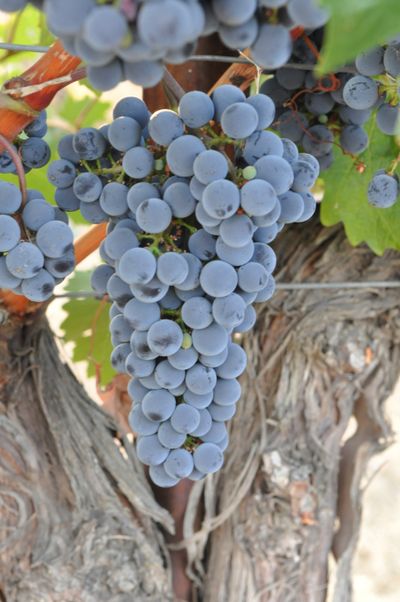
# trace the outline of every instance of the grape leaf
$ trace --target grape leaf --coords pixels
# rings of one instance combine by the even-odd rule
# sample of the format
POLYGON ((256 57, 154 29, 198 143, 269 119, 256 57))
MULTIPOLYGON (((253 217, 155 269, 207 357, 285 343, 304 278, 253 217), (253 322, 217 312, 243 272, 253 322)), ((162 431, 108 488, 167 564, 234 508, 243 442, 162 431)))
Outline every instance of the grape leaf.
POLYGON ((110 108, 111 103, 107 101, 101 101, 98 97, 88 96, 78 99, 70 94, 67 94, 62 106, 58 109, 57 116, 62 118, 76 130, 82 127, 95 127, 99 125, 103 125, 107 118, 107 114, 110 108))
POLYGON ((400 13, 398 0, 322 0, 322 4, 331 10, 331 17, 326 26, 324 44, 318 69, 319 73, 325 73, 333 70, 352 60, 361 52, 388 41, 392 37, 396 36, 400 30, 400 13))
POLYGON ((326 172, 322 172, 325 192, 321 207, 321 220, 324 226, 331 226, 339 222, 343 222, 347 236, 351 244, 355 246, 363 242, 367 243, 372 250, 380 255, 388 248, 400 250, 400 201, 390 208, 382 209, 371 206, 367 200, 367 191, 368 185, 376 170, 388 167, 399 151, 393 137, 386 136, 377 129, 374 115, 366 127, 370 141, 368 149, 358 158, 366 165, 364 173, 358 172, 351 157, 343 154, 339 148, 334 149, 335 159, 332 165, 326 172))
MULTIPOLYGON (((54 38, 50 38, 47 30, 47 36, 45 40, 43 36, 45 23, 44 24, 43 13, 29 4, 23 10, 13 14, 8 14, 0 11, 1 18, 0 23, 0 37, 1 41, 20 44, 35 45, 48 45, 54 38)), ((2 82, 16 76, 19 76, 24 69, 38 57, 27 51, 12 53, 5 51, 0 51, 0 56, 3 67, 6 62, 6 67, 2 68, 2 82)))
MULTIPOLYGON (((67 316, 60 326, 64 332, 63 338, 65 342, 70 342, 74 345, 72 357, 74 362, 81 361, 87 362, 87 377, 96 376, 96 365, 100 365, 100 384, 105 385, 112 381, 115 374, 110 362, 110 355, 112 351, 112 347, 109 332, 109 304, 105 301, 92 298, 84 299, 70 299, 62 306, 67 316)), ((90 271, 76 271, 68 283, 66 289, 73 292, 90 291, 90 271)))

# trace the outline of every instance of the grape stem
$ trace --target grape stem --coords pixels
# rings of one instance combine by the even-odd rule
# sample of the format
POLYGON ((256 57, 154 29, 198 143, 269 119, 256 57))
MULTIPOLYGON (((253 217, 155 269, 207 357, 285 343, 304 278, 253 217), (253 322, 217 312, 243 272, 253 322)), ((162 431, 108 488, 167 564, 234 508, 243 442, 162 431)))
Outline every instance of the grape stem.
POLYGON ((118 175, 125 174, 121 165, 115 164, 114 166, 109 168, 91 169, 88 170, 97 175, 111 174, 118 175))
POLYGON ((66 75, 48 80, 37 84, 29 85, 23 85, 19 87, 8 88, 2 88, 2 94, 9 95, 15 98, 22 98, 41 91, 52 86, 65 85, 86 78, 86 68, 82 67, 66 75))
POLYGON ((387 171, 388 175, 393 176, 400 162, 400 152, 391 164, 389 171, 388 172, 387 171))
POLYGON ((181 219, 175 219, 174 222, 177 225, 179 225, 185 228, 192 234, 194 234, 196 231, 197 233, 197 228, 189 224, 183 220, 181 219))
POLYGON ((211 139, 205 139, 203 140, 208 148, 210 148, 214 146, 225 145, 241 146, 244 143, 240 140, 234 140, 225 136, 217 136, 211 139))
POLYGON ((20 156, 13 145, 8 141, 6 137, 0 134, 0 141, 6 149, 10 156, 15 166, 19 181, 19 185, 22 197, 22 201, 21 208, 23 208, 26 202, 27 192, 26 178, 25 173, 20 156))
POLYGON ((180 318, 181 313, 179 310, 169 309, 164 309, 163 307, 162 312, 162 314, 166 316, 170 316, 178 318, 180 318))
POLYGON ((163 80, 162 80, 167 92, 172 98, 174 104, 178 104, 180 100, 184 95, 186 91, 182 87, 169 71, 165 68, 164 73, 163 80))

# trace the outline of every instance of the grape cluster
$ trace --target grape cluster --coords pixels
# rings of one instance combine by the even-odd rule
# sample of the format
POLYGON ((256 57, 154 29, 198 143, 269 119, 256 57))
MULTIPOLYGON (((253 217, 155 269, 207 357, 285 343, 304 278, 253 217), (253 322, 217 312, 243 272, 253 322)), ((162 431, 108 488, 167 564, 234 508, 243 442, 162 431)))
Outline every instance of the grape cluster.
POLYGON ((98 295, 107 294, 112 302, 110 329, 114 349, 110 360, 116 370, 132 376, 128 389, 134 403, 130 416, 131 428, 138 434, 137 453, 140 460, 150 466, 150 477, 159 486, 172 486, 182 478, 198 479, 221 468, 228 437, 225 422, 234 416, 240 393, 238 378, 246 366, 245 353, 235 341, 235 335, 252 329, 257 317, 252 303, 268 300, 274 292, 275 255, 269 244, 286 223, 307 221, 317 207, 310 191, 319 173, 318 163, 310 154, 299 153, 295 144, 267 130, 276 116, 273 100, 261 94, 246 98, 241 89, 228 85, 217 88, 211 98, 198 90, 183 95, 177 112, 163 109, 150 116, 145 103, 135 98, 124 98, 115 106, 113 123, 98 130, 86 128, 60 142, 61 158, 49 166, 49 179, 59 187, 55 198, 74 199, 87 220, 108 222, 107 235, 99 251, 105 263, 94 269, 91 286, 98 295))
MULTIPOLYGON (((346 67, 344 71, 317 79, 312 71, 297 69, 293 64, 315 64, 323 41, 323 29, 319 29, 307 36, 307 41, 302 37, 294 42, 291 60, 292 66, 288 68, 284 66, 270 73, 271 77, 262 84, 261 91, 273 99, 277 107, 277 116, 272 128, 302 147, 304 151, 311 154, 318 160, 321 170, 329 168, 334 160, 333 147, 337 143, 345 153, 356 156, 365 151, 369 143, 368 135, 363 126, 373 114, 379 129, 385 134, 394 135, 399 124, 399 93, 396 78, 400 73, 400 46, 397 39, 385 47, 376 48, 357 57, 355 65, 346 67)), ((389 173, 377 172, 370 184, 367 197, 370 203, 379 207, 388 207, 395 203, 399 192, 397 178, 389 173)))
MULTIPOLYGON (((382 133, 392 136, 399 133, 400 104, 399 99, 400 91, 398 81, 400 74, 400 38, 398 37, 385 46, 379 46, 361 54, 356 59, 355 64, 360 75, 351 78, 347 84, 348 92, 344 99, 349 106, 370 103, 375 100, 373 107, 377 107, 376 116, 376 124, 382 133), (377 80, 372 78, 378 76, 377 80)), ((396 174, 379 170, 374 175, 368 187, 368 200, 371 205, 381 208, 391 207, 398 199, 400 193, 399 180, 396 174)))
MULTIPOLYGON (((49 145, 43 138, 47 132, 46 111, 41 111, 37 117, 25 128, 22 134, 14 142, 14 146, 20 157, 26 174, 32 169, 37 169, 43 167, 49 162, 51 153, 49 145)), ((7 150, 3 150, 0 154, 0 173, 17 173, 14 162, 7 150)))
MULTIPOLYGON (((319 7, 317 0, 247 0, 241 3, 234 0, 159 0, 119 3, 105 2, 101 0, 47 0, 34 3, 43 9, 49 29, 62 40, 64 47, 70 53, 78 56, 88 65, 88 77, 92 85, 99 90, 109 90, 126 78, 143 87, 152 87, 163 78, 164 63, 183 63, 194 53, 198 38, 217 32, 222 41, 227 47, 238 50, 250 49, 253 59, 262 67, 274 69, 286 63, 290 56, 292 48, 291 29, 298 26, 314 29, 323 25, 328 19, 327 11, 319 7)), ((0 8, 10 11, 20 9, 26 4, 26 0, 0 0, 0 8)))
POLYGON ((73 247, 73 234, 68 225, 68 219, 65 213, 44 200, 42 194, 35 190, 28 190, 25 205, 20 190, 12 183, 0 181, 0 288, 11 289, 14 293, 22 295, 35 302, 43 302, 52 296, 55 285, 59 283, 74 269, 75 263, 73 247))

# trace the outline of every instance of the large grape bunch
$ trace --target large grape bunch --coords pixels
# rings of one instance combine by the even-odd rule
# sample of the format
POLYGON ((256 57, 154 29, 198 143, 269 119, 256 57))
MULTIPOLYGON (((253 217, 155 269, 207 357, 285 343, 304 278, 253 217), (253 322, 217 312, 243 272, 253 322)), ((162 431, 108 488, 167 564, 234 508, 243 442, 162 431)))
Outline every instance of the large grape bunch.
MULTIPOLYGON (((282 67, 274 71, 261 87, 261 91, 271 97, 276 102, 277 114, 273 128, 299 145, 318 160, 321 170, 329 168, 334 160, 333 148, 336 143, 343 151, 355 157, 365 151, 369 143, 368 135, 363 126, 371 117, 375 119, 378 129, 388 135, 395 135, 399 127, 399 97, 398 78, 400 74, 400 48, 399 39, 394 39, 388 45, 375 48, 358 56, 355 63, 334 74, 318 79, 311 70, 296 69, 296 64, 315 65, 323 40, 323 30, 319 29, 308 36, 306 42, 303 37, 294 42, 291 67, 282 67)), ((374 206, 385 208, 393 205, 399 197, 398 177, 390 171, 390 165, 387 171, 381 170, 375 174, 368 188, 368 200, 374 206)))
MULTIPOLYGON (((238 50, 250 49, 252 58, 261 66, 267 68, 276 68, 286 63, 290 56, 292 48, 291 29, 300 26, 310 29, 320 27, 327 21, 328 13, 314 0, 248 0, 241 2, 234 0, 156 0, 136 2, 129 0, 120 3, 106 2, 101 0, 44 0, 42 7, 45 13, 49 29, 61 39, 66 50, 72 54, 79 56, 88 66, 88 77, 93 86, 103 91, 112 88, 125 78, 145 87, 152 87, 163 78, 164 63, 183 63, 195 50, 198 38, 217 32, 225 46, 238 50)), ((0 0, 0 9, 11 11, 20 9, 26 4, 26 0, 0 0)))
POLYGON ((110 328, 114 349, 110 358, 115 369, 132 376, 128 390, 134 402, 129 418, 132 429, 138 434, 137 453, 140 460, 150 466, 150 477, 159 486, 172 486, 183 478, 199 479, 221 468, 229 434, 225 423, 233 417, 241 393, 238 378, 245 368, 246 358, 234 335, 251 330, 257 318, 253 303, 269 300, 274 291, 273 271, 277 260, 269 244, 286 223, 303 222, 311 217, 317 205, 310 191, 319 173, 318 164, 311 155, 299 153, 295 144, 267 130, 275 118, 275 103, 263 94, 246 98, 241 90, 227 84, 216 89, 211 98, 199 90, 187 93, 181 99, 178 112, 163 109, 150 116, 145 104, 136 98, 124 98, 115 106, 113 123, 98 129, 86 128, 62 140, 59 147, 60 159, 49 165, 49 179, 58 186, 56 197, 63 207, 80 207, 82 214, 91 222, 108 221, 107 235, 99 250, 104 263, 96 268, 92 276, 92 286, 97 295, 107 294, 112 302, 110 328))
MULTIPOLYGON (((24 129, 22 133, 14 142, 14 146, 15 150, 19 155, 25 171, 27 173, 33 169, 37 169, 43 167, 49 162, 51 153, 50 148, 46 141, 43 139, 47 131, 46 111, 41 111, 37 117, 24 129)), ((13 160, 7 150, 3 150, 0 154, 0 173, 16 173, 16 168, 13 160)))
POLYGON ((62 210, 46 201, 41 193, 35 190, 28 190, 24 204, 20 190, 12 183, 0 181, 0 289, 8 289, 35 302, 43 302, 51 297, 55 286, 74 270, 75 262, 73 243, 73 234, 68 224, 68 217, 62 210))

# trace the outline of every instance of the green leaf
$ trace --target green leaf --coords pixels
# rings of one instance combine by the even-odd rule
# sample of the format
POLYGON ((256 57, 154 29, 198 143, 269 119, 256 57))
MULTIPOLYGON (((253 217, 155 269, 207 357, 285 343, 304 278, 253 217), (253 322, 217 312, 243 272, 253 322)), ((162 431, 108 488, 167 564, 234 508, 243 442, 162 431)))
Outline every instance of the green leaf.
POLYGON ((347 236, 351 244, 355 246, 363 242, 367 243, 374 252, 380 255, 388 248, 400 250, 400 202, 387 209, 381 209, 371 206, 367 200, 367 191, 368 185, 376 170, 383 168, 388 169, 391 162, 397 155, 399 151, 393 138, 386 135, 377 130, 374 115, 366 127, 370 141, 369 148, 358 158, 366 165, 364 173, 358 172, 351 157, 343 154, 339 148, 335 148, 335 159, 332 166, 322 174, 324 182, 325 193, 321 206, 321 221, 326 226, 331 226, 339 222, 343 222, 347 236))
POLYGON ((319 73, 325 73, 330 72, 352 60, 361 52, 369 49, 376 45, 383 44, 400 32, 400 13, 398 0, 322 0, 322 4, 330 9, 331 17, 326 27, 326 31, 322 53, 318 69, 319 73))
POLYGON ((98 97, 86 96, 79 100, 68 94, 65 97, 63 104, 58 111, 57 116, 62 118, 76 130, 82 127, 88 126, 95 127, 98 125, 103 125, 107 118, 107 113, 112 103, 105 101, 101 101, 98 97))
MULTIPOLYGON (((96 375, 96 365, 100 366, 100 384, 104 385, 110 383, 115 374, 110 362, 112 347, 109 332, 109 303, 92 298, 87 299, 70 299, 62 306, 68 315, 61 325, 64 335, 64 342, 72 342, 73 346, 72 360, 76 362, 81 361, 87 362, 87 374, 89 378, 96 375)), ((78 292, 90 290, 90 271, 76 271, 66 287, 67 291, 78 292)))
POLYGON ((55 38, 52 33, 48 30, 47 25, 47 21, 44 13, 40 11, 39 23, 40 39, 39 41, 40 45, 46 46, 50 46, 54 42, 55 38))
MULTIPOLYGON (((32 5, 27 5, 25 9, 14 14, 6 15, 0 11, 2 18, 0 24, 0 37, 1 41, 16 43, 33 45, 42 44, 41 37, 41 26, 42 12, 36 9, 32 5)), ((1 74, 2 83, 6 80, 19 75, 36 60, 40 57, 32 52, 20 52, 12 53, 1 50, 0 57, 2 65, 1 74)))

